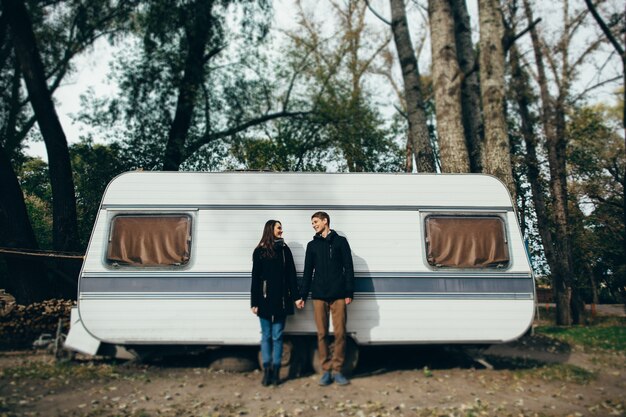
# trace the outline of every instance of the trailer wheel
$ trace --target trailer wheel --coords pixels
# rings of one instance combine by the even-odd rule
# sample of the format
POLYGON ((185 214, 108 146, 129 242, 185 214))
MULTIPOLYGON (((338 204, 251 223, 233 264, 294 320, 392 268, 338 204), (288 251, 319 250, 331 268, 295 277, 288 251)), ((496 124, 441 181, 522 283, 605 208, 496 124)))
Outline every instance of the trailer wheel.
MULTIPOLYGON (((344 366, 342 372, 348 375, 352 374, 355 368, 357 367, 359 358, 359 348, 355 341, 350 337, 346 337, 346 349, 344 366)), ((323 373, 320 362, 317 342, 317 338, 313 338, 311 345, 311 364, 314 371, 319 374, 323 373)), ((331 355, 334 350, 334 340, 329 344, 331 355)))
POLYGON ((212 353, 212 360, 210 366, 211 369, 232 372, 248 372, 254 370, 256 366, 253 353, 248 349, 221 348, 212 353))
MULTIPOLYGON (((303 368, 307 354, 306 344, 299 338, 285 337, 283 341, 283 351, 281 361, 280 379, 290 379, 298 377, 302 374, 303 368)), ((259 366, 263 371, 263 363, 260 350, 258 351, 258 360, 259 366)))

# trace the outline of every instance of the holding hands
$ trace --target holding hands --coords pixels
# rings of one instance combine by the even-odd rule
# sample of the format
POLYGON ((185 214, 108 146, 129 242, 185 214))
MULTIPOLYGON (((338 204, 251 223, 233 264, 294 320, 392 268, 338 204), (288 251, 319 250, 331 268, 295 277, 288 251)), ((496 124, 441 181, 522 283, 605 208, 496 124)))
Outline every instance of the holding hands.
POLYGON ((303 299, 300 299, 296 301, 295 300, 295 304, 298 309, 300 309, 304 308, 305 302, 303 299))

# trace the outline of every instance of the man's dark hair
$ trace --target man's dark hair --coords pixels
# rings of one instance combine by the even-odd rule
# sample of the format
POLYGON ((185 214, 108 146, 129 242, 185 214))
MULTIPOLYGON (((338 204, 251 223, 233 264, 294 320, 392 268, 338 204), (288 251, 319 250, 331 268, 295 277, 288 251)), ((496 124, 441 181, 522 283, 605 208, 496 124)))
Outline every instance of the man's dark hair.
POLYGON ((316 218, 320 219, 321 220, 326 219, 329 227, 330 225, 330 217, 327 213, 322 211, 318 211, 311 216, 311 219, 316 218))

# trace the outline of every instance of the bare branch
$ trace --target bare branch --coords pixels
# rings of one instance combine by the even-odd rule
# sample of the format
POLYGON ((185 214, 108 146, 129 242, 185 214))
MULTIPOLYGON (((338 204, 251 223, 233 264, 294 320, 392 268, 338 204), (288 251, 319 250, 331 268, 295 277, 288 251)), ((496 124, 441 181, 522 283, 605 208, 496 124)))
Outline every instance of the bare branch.
POLYGON ((537 73, 537 72, 523 55, 520 55, 520 60, 522 63, 521 67, 522 66, 528 73, 533 79, 536 83, 538 83, 539 77, 537 73))
POLYGON ((426 32, 422 32, 420 37, 416 40, 415 45, 415 52, 416 58, 418 61, 420 57, 425 44, 426 44, 426 32))
POLYGON ((282 110, 285 111, 287 110, 288 103, 290 99, 291 92, 292 92, 295 81, 302 71, 306 68, 306 64, 308 60, 308 58, 312 51, 308 51, 302 60, 300 67, 295 70, 291 79, 284 99, 282 104, 283 104, 282 110))
POLYGON ((599 14, 596 8, 593 4, 591 0, 585 0, 588 9, 600 27, 602 31, 608 39, 620 56, 624 59, 625 54, 624 49, 610 30, 610 29, 599 14))
POLYGON ((587 10, 583 10, 576 16, 574 18, 570 23, 572 23, 565 30, 569 29, 568 33, 570 40, 582 25, 584 23, 585 19, 589 12, 587 10))
POLYGON ((214 48, 204 57, 204 61, 205 63, 207 62, 215 56, 219 54, 222 50, 223 50, 228 46, 225 44, 223 45, 221 45, 214 48))
POLYGON ((587 55, 594 51, 604 42, 605 42, 605 39, 600 38, 598 39, 597 39, 588 46, 571 65, 571 69, 573 70, 574 69, 583 62, 587 55))
POLYGON ((540 48, 541 47, 546 53, 543 54, 547 61, 555 79, 555 83, 556 83, 560 91, 562 87, 562 83, 559 75, 559 71, 558 66, 554 58, 553 54, 550 53, 544 41, 542 39, 540 48))
POLYGON ((509 36, 505 39, 504 46, 505 54, 510 48, 516 41, 527 33, 531 31, 539 22, 541 22, 542 18, 538 18, 535 20, 523 30, 517 34, 509 36))
POLYGON ((595 89, 603 86, 610 83, 618 81, 622 79, 622 76, 620 75, 600 82, 592 86, 587 88, 580 93, 574 98, 573 97, 572 102, 575 102, 582 98, 585 95, 591 91, 595 89))
POLYGON ((211 124, 210 101, 210 94, 205 83, 203 81, 200 85, 202 92, 204 100, 204 106, 205 128, 205 134, 209 132, 211 124))
POLYGON ((408 114, 402 109, 395 104, 394 103, 394 107, 399 114, 406 120, 408 121, 408 114))
POLYGON ((614 201, 608 200, 601 196, 600 195, 590 194, 589 197, 596 200, 601 203, 622 209, 624 208, 623 204, 614 201))
POLYGON ((372 74, 379 75, 385 77, 390 84, 396 95, 399 101, 404 102, 406 101, 403 95, 402 87, 398 85, 396 81, 392 76, 390 68, 384 69, 377 69, 372 71, 372 74))
POLYGON ((188 146, 185 153, 186 154, 185 159, 188 158, 205 145, 213 141, 235 135, 251 127, 257 126, 269 121, 280 118, 300 116, 309 114, 312 112, 293 112, 279 111, 281 112, 266 114, 264 115, 223 131, 209 134, 206 134, 202 137, 188 146))
POLYGON ((369 67, 372 62, 380 53, 383 50, 388 46, 392 38, 388 37, 387 37, 384 43, 381 44, 373 53, 363 64, 360 70, 357 74, 357 78, 360 79, 364 72, 368 70, 369 67))
POLYGON ((392 23, 386 19, 375 10, 371 5, 369 1, 370 0, 365 0, 365 2, 369 10, 384 23, 390 26, 392 25, 392 23))

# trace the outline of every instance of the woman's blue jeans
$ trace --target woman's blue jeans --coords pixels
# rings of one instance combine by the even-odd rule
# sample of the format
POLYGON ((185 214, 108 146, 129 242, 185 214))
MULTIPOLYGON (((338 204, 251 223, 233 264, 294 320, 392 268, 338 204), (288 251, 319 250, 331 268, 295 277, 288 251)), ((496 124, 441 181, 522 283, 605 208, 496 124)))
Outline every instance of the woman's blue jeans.
POLYGON ((280 366, 283 349, 283 330, 284 332, 286 318, 275 318, 274 321, 260 317, 260 321, 262 334, 261 343, 261 352, 263 367, 273 364, 275 367, 280 366))

